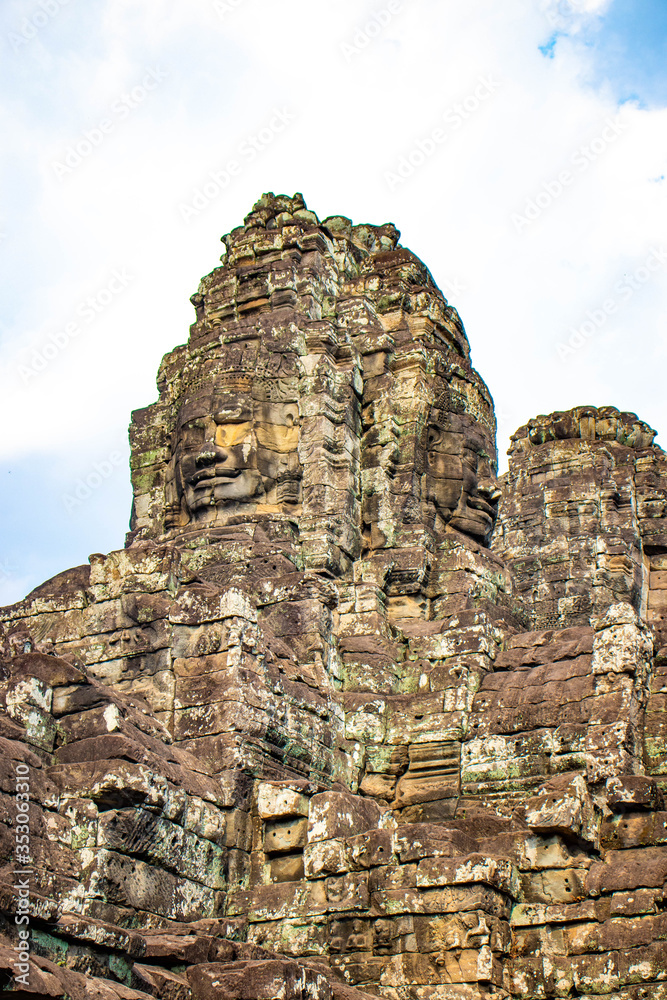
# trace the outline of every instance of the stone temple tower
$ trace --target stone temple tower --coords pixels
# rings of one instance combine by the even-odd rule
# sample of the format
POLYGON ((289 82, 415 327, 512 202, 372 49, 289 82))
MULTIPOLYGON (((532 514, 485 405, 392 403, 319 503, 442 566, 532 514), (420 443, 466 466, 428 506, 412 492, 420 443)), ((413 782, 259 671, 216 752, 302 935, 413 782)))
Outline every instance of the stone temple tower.
POLYGON ((356 225, 342 215, 320 221, 300 196, 266 194, 224 240, 226 252, 192 297, 196 316, 187 341, 162 359, 156 401, 131 415, 133 510, 125 547, 55 576, 0 615, 0 773, 0 986, 27 996, 183 1000, 364 1000, 494 1000, 584 996, 631 1000, 665 994, 667 878, 667 713, 667 460, 646 423, 612 407, 585 406, 532 419, 513 436, 508 473, 498 480, 492 395, 473 366, 463 322, 393 225, 356 225))

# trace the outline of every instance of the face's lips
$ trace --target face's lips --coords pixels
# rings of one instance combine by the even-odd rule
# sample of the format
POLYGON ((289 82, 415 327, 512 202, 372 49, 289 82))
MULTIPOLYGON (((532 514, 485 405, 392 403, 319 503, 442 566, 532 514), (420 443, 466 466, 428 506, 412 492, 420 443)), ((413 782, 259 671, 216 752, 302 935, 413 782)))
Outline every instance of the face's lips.
POLYGON ((236 478, 245 470, 241 469, 226 469, 218 467, 208 467, 194 473, 188 480, 189 485, 194 487, 203 486, 210 486, 212 481, 221 480, 228 480, 236 478))
POLYGON ((486 502, 476 495, 475 497, 468 497, 468 506, 473 509, 475 509, 487 515, 492 520, 496 519, 497 512, 496 507, 486 502))

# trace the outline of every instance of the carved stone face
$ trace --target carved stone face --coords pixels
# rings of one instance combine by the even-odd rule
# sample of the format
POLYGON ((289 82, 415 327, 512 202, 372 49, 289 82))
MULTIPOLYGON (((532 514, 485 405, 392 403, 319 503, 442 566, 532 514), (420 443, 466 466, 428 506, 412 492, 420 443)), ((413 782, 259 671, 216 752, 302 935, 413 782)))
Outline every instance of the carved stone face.
POLYGON ((301 470, 297 452, 299 440, 299 408, 297 403, 257 402, 244 393, 226 392, 194 399, 183 405, 180 410, 175 451, 175 472, 177 488, 191 517, 197 520, 214 520, 218 508, 251 503, 271 505, 296 504, 299 500, 301 470))
POLYGON ((493 447, 484 428, 470 416, 454 414, 434 409, 429 416, 425 446, 425 475, 426 499, 432 502, 444 521, 457 530, 487 543, 495 525, 500 492, 493 466, 493 447))

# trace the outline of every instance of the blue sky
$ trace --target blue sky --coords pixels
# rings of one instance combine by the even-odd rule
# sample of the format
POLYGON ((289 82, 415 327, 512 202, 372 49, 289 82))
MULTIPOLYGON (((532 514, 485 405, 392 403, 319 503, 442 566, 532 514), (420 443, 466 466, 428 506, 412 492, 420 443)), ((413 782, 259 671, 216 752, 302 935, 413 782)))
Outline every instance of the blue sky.
POLYGON ((154 401, 156 369, 163 354, 186 339, 194 317, 189 297, 220 258, 220 236, 238 225, 262 191, 300 191, 320 218, 339 212, 359 222, 395 222, 404 243, 422 257, 465 322, 475 363, 497 401, 501 461, 512 432, 536 413, 588 403, 635 410, 667 439, 667 403, 658 373, 665 371, 667 296, 667 102, 665 45, 667 4, 644 0, 467 0, 465 5, 422 0, 136 0, 3 0, 0 10, 0 261, 4 278, 0 315, 0 603, 9 603, 62 569, 123 545, 130 509, 127 432, 130 411, 154 401), (241 173, 196 213, 187 214, 196 192, 234 157, 242 163, 241 173), (287 122, 251 159, 243 150, 278 114, 287 122), (91 477, 96 486, 74 507, 66 499, 91 477), (398 172, 404 163, 417 163, 406 178, 398 172), (447 139, 432 143, 435 129, 447 139))
POLYGON ((556 46, 565 39, 574 39, 581 51, 582 59, 588 57, 588 81, 596 88, 609 86, 619 104, 634 100, 646 107, 664 107, 667 103, 667 3, 663 0, 614 0, 601 15, 588 18, 582 23, 574 21, 572 15, 577 9, 577 3, 565 0, 557 6, 555 16, 558 20, 558 27, 543 46, 544 54, 553 56, 556 46))

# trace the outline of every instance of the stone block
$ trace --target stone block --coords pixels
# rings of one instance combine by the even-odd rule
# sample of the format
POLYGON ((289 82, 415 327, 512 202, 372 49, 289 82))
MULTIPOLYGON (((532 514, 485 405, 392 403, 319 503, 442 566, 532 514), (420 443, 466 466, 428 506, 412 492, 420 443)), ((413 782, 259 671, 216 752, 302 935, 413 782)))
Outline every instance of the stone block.
POLYGON ((383 811, 374 801, 344 792, 330 792, 316 794, 310 801, 308 824, 308 842, 313 843, 319 841, 351 836, 378 828, 383 811))
POLYGON ((307 842, 308 820, 304 817, 266 822, 264 828, 264 836, 263 840, 265 853, 270 854, 292 852, 304 846, 307 842))
POLYGON ((260 817, 265 821, 282 819, 295 816, 308 816, 309 796, 316 789, 307 783, 278 783, 260 782, 257 791, 257 804, 260 817))

